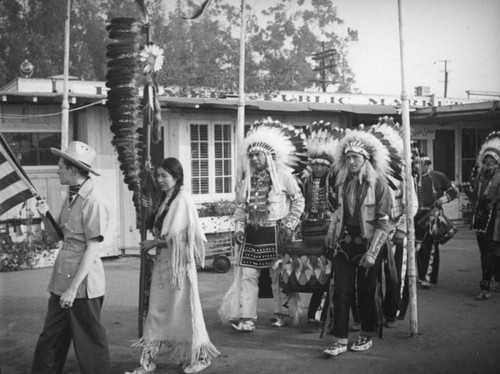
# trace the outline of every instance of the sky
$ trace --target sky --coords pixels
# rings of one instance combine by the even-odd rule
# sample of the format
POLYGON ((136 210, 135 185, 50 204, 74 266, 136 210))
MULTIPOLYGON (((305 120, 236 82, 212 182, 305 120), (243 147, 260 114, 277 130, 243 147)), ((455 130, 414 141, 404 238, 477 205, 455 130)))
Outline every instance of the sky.
MULTIPOLYGON (((500 0, 401 0, 405 66, 406 89, 408 94, 412 95, 416 86, 429 86, 431 92, 440 97, 444 97, 445 75, 445 60, 447 60, 448 80, 447 97, 467 98, 466 90, 491 91, 500 92, 500 0)), ((344 20, 345 24, 359 32, 359 41, 350 47, 349 62, 356 76, 357 86, 363 93, 395 94, 401 92, 400 44, 397 0, 333 0, 337 7, 338 16, 344 20)))
MULTIPOLYGON (((406 92, 413 96, 415 86, 426 86, 438 97, 444 97, 445 81, 445 65, 448 72, 447 98, 467 98, 467 90, 477 91, 500 92, 500 0, 401 0, 404 49, 406 92)), ((337 8, 337 16, 344 20, 344 28, 349 27, 359 31, 359 41, 352 44, 348 50, 348 61, 355 75, 356 82, 355 87, 364 94, 401 95, 402 87, 398 8, 398 0, 331 0, 337 8)), ((260 9, 269 7, 274 0, 245 0, 256 12, 260 9)), ((226 0, 237 7, 241 0, 226 0)))

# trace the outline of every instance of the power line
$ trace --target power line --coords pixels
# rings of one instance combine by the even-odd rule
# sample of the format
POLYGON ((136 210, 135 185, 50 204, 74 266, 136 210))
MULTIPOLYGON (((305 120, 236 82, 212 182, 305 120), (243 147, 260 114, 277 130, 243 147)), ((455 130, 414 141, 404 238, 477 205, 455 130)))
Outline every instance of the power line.
MULTIPOLYGON (((62 109, 61 111, 53 113, 42 114, 36 115, 17 115, 13 114, 9 115, 0 114, 0 118, 7 119, 17 119, 15 120, 24 119, 37 118, 46 117, 57 116, 62 114, 62 109)), ((107 99, 103 99, 86 105, 75 108, 69 110, 69 112, 73 112, 85 109, 89 107, 101 104, 105 105, 107 99)))

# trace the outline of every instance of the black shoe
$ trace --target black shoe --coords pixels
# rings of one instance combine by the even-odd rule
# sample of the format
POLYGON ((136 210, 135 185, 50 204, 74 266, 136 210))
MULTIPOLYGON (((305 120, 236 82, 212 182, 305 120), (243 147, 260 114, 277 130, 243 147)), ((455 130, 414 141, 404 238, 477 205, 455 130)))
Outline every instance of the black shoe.
POLYGON ((353 351, 360 352, 368 350, 373 344, 372 339, 371 337, 364 336, 360 335, 356 341, 351 347, 350 350, 353 351))

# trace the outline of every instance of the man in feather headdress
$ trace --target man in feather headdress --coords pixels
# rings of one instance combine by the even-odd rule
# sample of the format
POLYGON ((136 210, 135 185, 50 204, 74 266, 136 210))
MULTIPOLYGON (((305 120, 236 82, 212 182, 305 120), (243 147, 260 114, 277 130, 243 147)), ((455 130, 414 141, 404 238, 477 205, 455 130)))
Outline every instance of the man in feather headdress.
MULTIPOLYGON (((319 121, 311 124, 308 128, 307 146, 308 166, 302 176, 302 187, 306 205, 302 219, 302 239, 309 246, 323 245, 330 222, 330 217, 336 206, 335 198, 333 194, 334 177, 333 168, 333 155, 339 140, 344 134, 340 129, 332 129, 330 123, 319 121)), ((316 318, 316 314, 320 308, 326 289, 312 291, 307 314, 308 320, 304 331, 308 333, 319 332, 322 326, 321 321, 325 321, 327 308, 323 308, 319 322, 316 318)), ((327 299, 323 305, 327 305, 327 299)))
POLYGON ((257 301, 264 281, 260 278, 268 272, 271 279, 275 318, 271 321, 273 327, 283 327, 289 314, 284 308, 279 281, 279 270, 271 268, 277 257, 277 245, 280 240, 287 241, 291 239, 296 226, 304 209, 304 199, 296 179, 291 172, 298 160, 296 154, 303 146, 303 139, 294 128, 268 118, 263 122, 255 124, 246 136, 244 145, 246 164, 243 171, 242 183, 238 192, 238 204, 234 215, 236 223, 235 241, 239 244, 234 282, 223 300, 219 313, 224 322, 229 320, 234 329, 244 332, 254 331, 257 317, 257 301))
POLYGON ((377 282, 381 261, 380 251, 387 239, 389 218, 391 211, 391 197, 386 179, 390 171, 388 150, 373 134, 359 130, 352 130, 340 141, 335 156, 335 163, 337 175, 336 184, 338 207, 332 216, 332 220, 327 236, 327 245, 335 248, 334 265, 334 282, 335 288, 333 304, 334 306, 332 334, 334 338, 333 344, 323 352, 329 355, 336 356, 347 351, 349 316, 352 298, 357 286, 361 332, 355 343, 351 347, 351 351, 365 351, 372 346, 372 336, 380 326, 378 319, 376 300, 377 282))
POLYGON ((482 277, 480 284, 480 292, 476 297, 477 300, 486 300, 491 297, 490 287, 494 277, 497 283, 494 291, 500 291, 498 284, 500 280, 500 169, 500 132, 492 132, 486 139, 479 152, 476 167, 472 174, 470 183, 464 185, 464 189, 467 195, 474 205, 473 228, 476 233, 480 254, 482 277))

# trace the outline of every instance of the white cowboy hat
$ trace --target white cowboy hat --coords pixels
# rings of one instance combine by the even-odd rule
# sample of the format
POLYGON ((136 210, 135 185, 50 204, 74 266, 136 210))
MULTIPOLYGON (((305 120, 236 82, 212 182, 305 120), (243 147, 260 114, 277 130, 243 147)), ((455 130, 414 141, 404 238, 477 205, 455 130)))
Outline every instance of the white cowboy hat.
POLYGON ((96 153, 94 149, 90 146, 82 142, 78 141, 72 141, 68 146, 64 152, 55 148, 51 148, 52 153, 58 156, 67 160, 81 168, 90 172, 98 176, 101 175, 92 169, 92 165, 96 157, 96 153))

